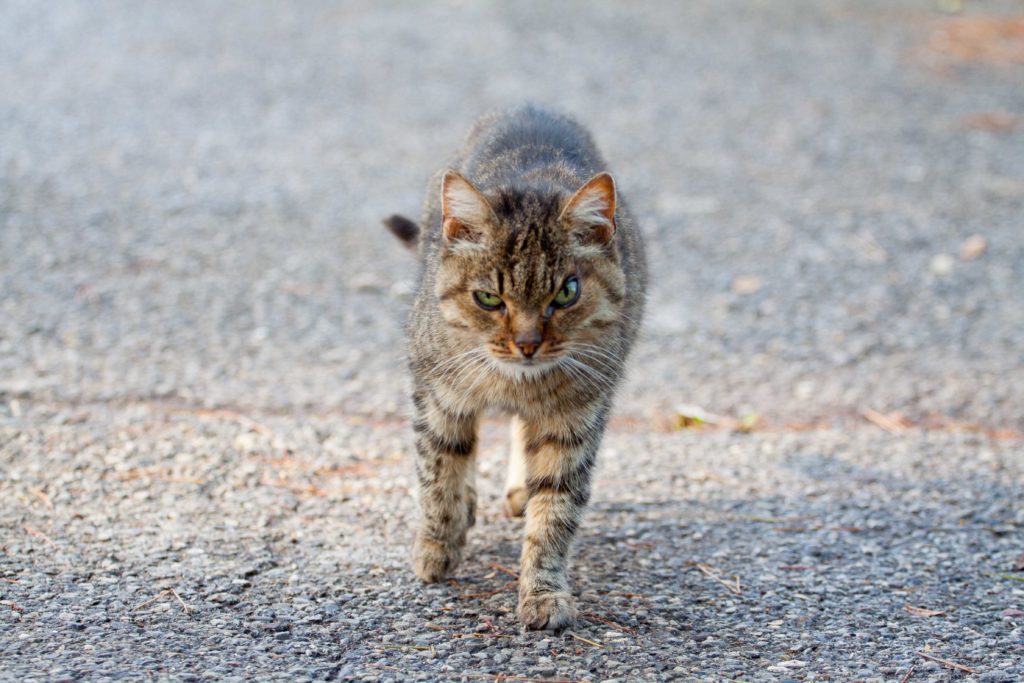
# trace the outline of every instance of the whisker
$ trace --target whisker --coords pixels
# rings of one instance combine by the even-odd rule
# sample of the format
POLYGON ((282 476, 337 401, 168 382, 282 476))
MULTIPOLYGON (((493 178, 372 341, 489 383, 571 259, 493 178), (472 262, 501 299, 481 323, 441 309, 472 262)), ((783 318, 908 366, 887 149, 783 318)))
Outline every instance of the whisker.
POLYGON ((614 381, 600 371, 572 356, 566 356, 565 361, 572 367, 577 369, 586 376, 593 387, 610 387, 614 385, 614 381))
POLYGON ((599 347, 593 345, 580 343, 574 343, 569 345, 569 355, 574 353, 593 361, 601 366, 610 374, 616 376, 620 374, 622 366, 621 359, 617 358, 607 351, 599 347))

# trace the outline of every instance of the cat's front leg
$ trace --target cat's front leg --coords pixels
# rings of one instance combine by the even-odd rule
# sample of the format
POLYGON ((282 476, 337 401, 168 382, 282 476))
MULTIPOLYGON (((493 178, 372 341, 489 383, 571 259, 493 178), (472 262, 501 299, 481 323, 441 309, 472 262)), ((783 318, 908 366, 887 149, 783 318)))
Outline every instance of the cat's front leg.
POLYGON ((527 467, 527 497, 525 534, 521 562, 518 614, 521 622, 529 628, 559 630, 570 625, 575 620, 575 604, 569 590, 567 571, 571 543, 590 495, 591 475, 604 426, 605 407, 597 406, 582 414, 553 416, 523 422, 524 449, 527 467))
POLYGON ((475 521, 476 492, 473 484, 477 438, 477 415, 448 411, 428 392, 415 392, 414 396, 415 418, 413 423, 417 455, 416 462, 421 518, 413 549, 414 571, 425 582, 436 582, 448 575, 459 563, 466 538, 466 531, 475 521))

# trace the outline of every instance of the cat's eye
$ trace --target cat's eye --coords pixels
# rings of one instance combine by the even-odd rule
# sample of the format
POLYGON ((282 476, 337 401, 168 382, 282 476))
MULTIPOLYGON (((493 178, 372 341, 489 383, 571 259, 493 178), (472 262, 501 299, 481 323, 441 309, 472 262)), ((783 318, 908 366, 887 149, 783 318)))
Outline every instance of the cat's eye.
POLYGON ((487 310, 494 310, 503 305, 503 301, 501 297, 495 294, 480 290, 476 290, 473 294, 475 300, 478 305, 487 310))
POLYGON ((560 308, 564 308, 570 306, 576 302, 580 293, 580 283, 577 277, 574 276, 567 279, 560 290, 556 294, 553 300, 553 306, 560 308))

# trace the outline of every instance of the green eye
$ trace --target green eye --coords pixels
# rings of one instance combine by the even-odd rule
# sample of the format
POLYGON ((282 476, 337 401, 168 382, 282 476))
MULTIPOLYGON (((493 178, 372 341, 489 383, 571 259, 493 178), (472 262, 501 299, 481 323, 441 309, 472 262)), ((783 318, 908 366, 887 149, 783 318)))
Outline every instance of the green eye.
POLYGON ((496 309, 503 304, 503 300, 498 295, 480 290, 478 290, 473 293, 474 298, 478 305, 485 309, 490 310, 496 309))
POLYGON ((562 308, 567 307, 575 303, 579 296, 580 290, 580 284, 578 279, 574 276, 567 279, 561 288, 555 296, 553 302, 554 305, 562 308))

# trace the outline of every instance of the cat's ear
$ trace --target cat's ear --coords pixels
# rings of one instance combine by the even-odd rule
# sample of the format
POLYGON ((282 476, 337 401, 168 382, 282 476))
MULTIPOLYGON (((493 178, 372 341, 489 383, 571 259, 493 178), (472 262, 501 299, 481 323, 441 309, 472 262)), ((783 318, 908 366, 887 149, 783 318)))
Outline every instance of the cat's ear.
POLYGON ((383 224, 409 249, 415 251, 418 246, 420 235, 420 228, 414 221, 401 215, 395 214, 383 220, 383 224))
POLYGON ((585 234, 589 241, 605 244, 611 240, 615 231, 616 190, 614 180, 609 173, 603 172, 594 176, 572 195, 561 212, 560 219, 568 223, 573 231, 585 234))
POLYGON ((465 177, 454 171, 448 170, 442 180, 441 199, 444 237, 448 240, 474 240, 487 231, 488 225, 493 218, 493 210, 485 197, 465 177))

